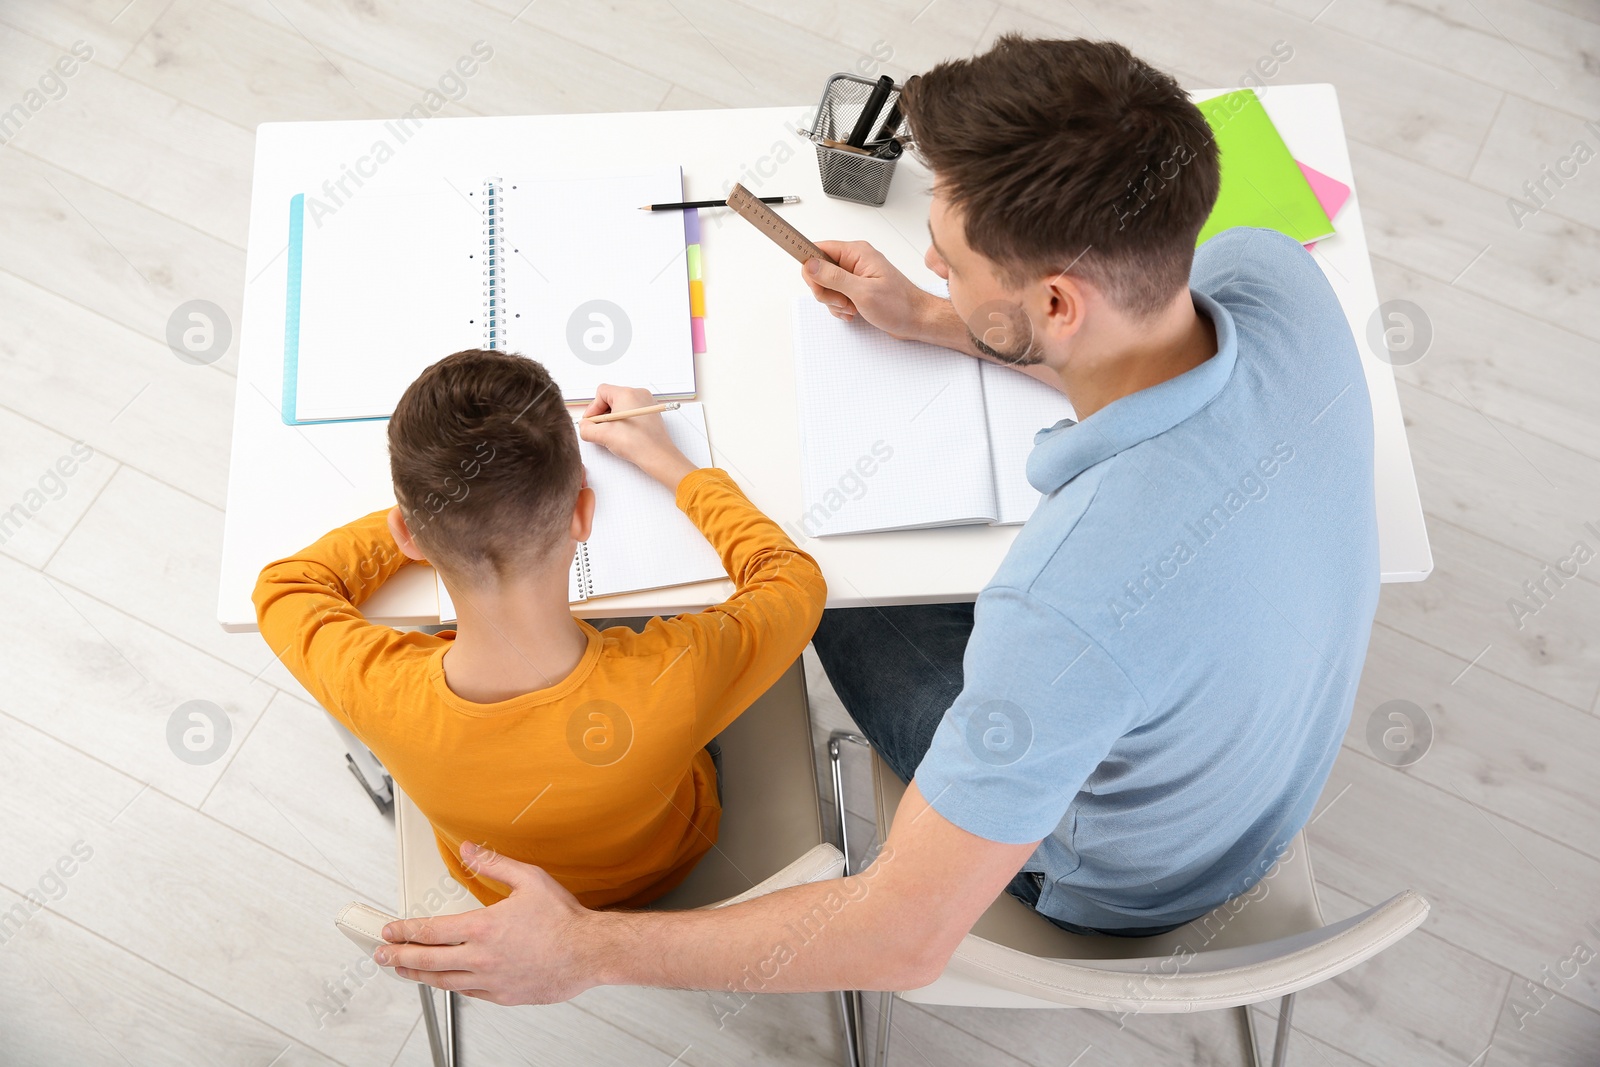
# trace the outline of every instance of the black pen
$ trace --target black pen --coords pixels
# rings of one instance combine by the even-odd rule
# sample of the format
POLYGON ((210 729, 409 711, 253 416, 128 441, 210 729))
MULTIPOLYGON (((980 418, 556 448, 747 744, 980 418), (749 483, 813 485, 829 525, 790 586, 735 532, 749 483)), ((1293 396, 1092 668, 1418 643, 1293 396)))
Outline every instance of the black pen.
POLYGON ((903 152, 903 144, 898 137, 891 137, 880 141, 868 142, 866 148, 872 157, 883 159, 898 159, 903 152))
MULTIPOLYGON (((873 140, 864 145, 876 158, 896 159, 901 155, 904 146, 897 133, 902 119, 901 105, 905 90, 904 88, 896 96, 883 122, 873 140)), ((906 83, 907 90, 921 75, 913 75, 906 83)))
POLYGON ((893 139, 901 122, 901 97, 897 95, 877 133, 868 147, 893 139))
POLYGON ((849 145, 859 148, 866 143, 879 112, 882 108, 894 86, 893 78, 886 74, 881 76, 871 90, 854 127, 846 141, 849 145))
MULTIPOLYGON (((641 206, 640 210, 652 211, 681 210, 702 208, 727 207, 725 200, 706 200, 700 201, 673 203, 661 203, 641 206)), ((798 203, 800 198, 794 195, 782 196, 760 197, 760 202, 766 204, 789 204, 798 203)))

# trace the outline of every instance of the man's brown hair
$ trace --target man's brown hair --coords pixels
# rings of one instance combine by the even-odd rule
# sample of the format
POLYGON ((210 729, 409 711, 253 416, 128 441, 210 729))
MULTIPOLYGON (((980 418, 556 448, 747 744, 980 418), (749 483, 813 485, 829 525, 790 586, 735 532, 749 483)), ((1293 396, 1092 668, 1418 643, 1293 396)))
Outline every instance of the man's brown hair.
POLYGON ((565 541, 583 474, 577 438, 560 390, 541 363, 506 352, 476 349, 454 353, 429 367, 406 389, 390 421, 387 434, 395 496, 414 539, 427 557, 450 571, 481 580, 491 576, 501 579, 544 560, 565 541))
POLYGON ((1215 202, 1219 185, 1218 154, 1209 125, 1175 80, 1135 57, 1124 46, 1107 41, 1034 39, 1005 34, 984 55, 941 63, 905 87, 903 106, 916 147, 950 202, 963 213, 966 244, 997 264, 1001 278, 1013 285, 1057 272, 1080 275, 1131 314, 1141 317, 1164 307, 1187 282, 1196 239, 1215 202))

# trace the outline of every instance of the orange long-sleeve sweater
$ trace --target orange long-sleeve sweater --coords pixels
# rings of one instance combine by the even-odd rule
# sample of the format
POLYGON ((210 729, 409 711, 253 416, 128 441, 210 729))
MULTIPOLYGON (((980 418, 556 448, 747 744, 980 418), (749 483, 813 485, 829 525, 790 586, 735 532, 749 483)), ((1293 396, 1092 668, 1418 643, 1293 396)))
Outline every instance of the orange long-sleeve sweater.
POLYGON ((322 705, 368 745, 430 821, 450 872, 484 904, 504 898, 507 887, 468 872, 458 860, 464 838, 544 869, 589 907, 644 905, 679 884, 716 840, 721 809, 706 743, 773 684, 802 651, 817 625, 826 595, 820 569, 717 468, 687 474, 677 488, 677 504, 713 544, 738 589, 730 600, 697 614, 652 619, 640 634, 621 626, 601 631, 579 620, 589 643, 576 669, 554 686, 488 705, 462 699, 448 688, 441 662, 455 631, 432 636, 369 623, 357 608, 376 587, 407 563, 388 531, 383 510, 333 531, 300 553, 270 564, 261 572, 253 597, 261 633, 288 668, 322 705))

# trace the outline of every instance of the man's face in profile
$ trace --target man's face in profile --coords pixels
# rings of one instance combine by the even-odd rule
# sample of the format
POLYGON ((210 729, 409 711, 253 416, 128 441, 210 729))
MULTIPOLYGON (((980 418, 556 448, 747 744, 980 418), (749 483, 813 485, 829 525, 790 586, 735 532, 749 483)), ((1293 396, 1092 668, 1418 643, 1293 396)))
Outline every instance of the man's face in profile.
POLYGON ((935 187, 929 222, 931 243, 924 260, 928 267, 949 283, 951 302, 966 325, 974 348, 997 362, 1014 366, 1036 365, 1044 361, 1042 352, 1035 342, 1032 323, 1021 303, 1015 299, 997 276, 992 261, 968 247, 959 216, 935 187))
POLYGON ((1011 301, 999 300, 984 303, 966 320, 970 339, 976 349, 998 362, 1015 366, 1037 365, 1043 362, 1042 352, 1033 342, 1031 323, 1019 305, 1011 301))

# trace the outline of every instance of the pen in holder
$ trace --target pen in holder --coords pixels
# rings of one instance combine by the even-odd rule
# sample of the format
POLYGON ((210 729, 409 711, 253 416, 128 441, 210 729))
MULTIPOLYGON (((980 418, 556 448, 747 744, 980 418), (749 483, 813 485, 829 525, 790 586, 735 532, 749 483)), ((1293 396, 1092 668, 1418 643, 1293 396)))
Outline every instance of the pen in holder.
POLYGON ((816 147, 823 190, 828 196, 874 206, 884 204, 895 167, 908 135, 899 104, 901 88, 886 76, 876 80, 839 72, 828 78, 811 131, 804 131, 816 147))

